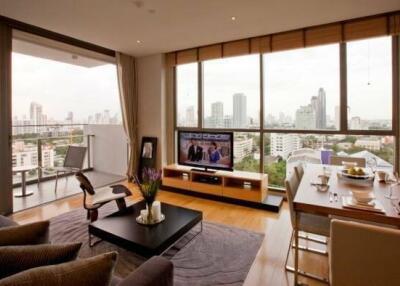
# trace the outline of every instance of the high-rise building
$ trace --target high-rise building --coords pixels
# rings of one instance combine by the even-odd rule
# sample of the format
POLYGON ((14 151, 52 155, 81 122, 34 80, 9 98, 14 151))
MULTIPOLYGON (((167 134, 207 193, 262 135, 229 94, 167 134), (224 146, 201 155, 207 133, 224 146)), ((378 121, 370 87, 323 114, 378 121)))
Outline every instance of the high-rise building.
POLYGON ((194 106, 190 106, 186 108, 186 114, 185 125, 188 126, 197 126, 197 123, 195 119, 195 113, 194 106))
POLYGON ((232 116, 228 115, 227 115, 225 116, 224 117, 224 127, 227 128, 232 128, 233 126, 233 120, 232 116))
POLYGON ((311 104, 304 106, 300 106, 300 107, 296 112, 295 127, 298 129, 316 129, 316 116, 315 111, 312 105, 311 104))
POLYGON ((223 128, 224 126, 224 120, 223 103, 221 102, 215 102, 211 104, 211 110, 210 127, 215 128, 223 128))
POLYGON ((353 129, 358 130, 362 129, 361 120, 361 118, 357 116, 356 117, 352 117, 350 121, 350 129, 353 129))
POLYGON ((323 88, 319 88, 317 96, 313 96, 311 99, 311 105, 315 112, 315 117, 316 123, 315 125, 317 129, 325 129, 326 127, 326 93, 324 89, 323 88))
POLYGON ((335 125, 336 129, 340 129, 340 108, 339 106, 335 106, 335 125))
POLYGON ((110 114, 110 110, 107 109, 103 111, 102 123, 105 124, 109 124, 110 122, 111 117, 110 114))
POLYGON ((69 111, 67 114, 66 121, 69 123, 73 123, 73 112, 69 111))
POLYGON ((31 102, 30 107, 30 121, 32 125, 35 125, 33 129, 33 131, 39 133, 41 129, 42 128, 38 125, 45 125, 47 122, 47 116, 43 114, 43 106, 35 102, 31 102))
POLYGON ((324 89, 323 88, 319 88, 318 93, 318 106, 316 120, 317 120, 316 125, 317 128, 320 129, 325 129, 326 127, 326 116, 327 118, 326 111, 326 93, 324 89))
POLYGON ((242 93, 235 93, 233 96, 233 127, 236 128, 246 128, 247 126, 247 96, 242 93))
POLYGON ((271 155, 274 156, 279 156, 286 160, 291 153, 296 150, 300 149, 301 145, 300 139, 298 135, 296 134, 271 133, 271 155))

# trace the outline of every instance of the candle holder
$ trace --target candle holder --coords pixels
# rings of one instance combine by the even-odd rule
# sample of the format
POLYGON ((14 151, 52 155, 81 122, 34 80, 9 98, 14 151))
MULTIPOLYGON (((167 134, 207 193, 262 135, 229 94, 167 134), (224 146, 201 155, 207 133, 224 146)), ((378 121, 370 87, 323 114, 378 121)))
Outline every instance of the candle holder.
POLYGON ((143 225, 149 225, 147 226, 154 225, 158 224, 165 220, 165 215, 163 214, 161 214, 159 219, 152 218, 151 220, 148 220, 148 216, 144 216, 140 215, 137 217, 136 218, 136 222, 143 225))
POLYGON ((146 225, 152 225, 157 224, 163 221, 165 217, 161 212, 160 204, 161 203, 157 202, 157 210, 156 217, 154 217, 153 210, 153 204, 157 195, 159 187, 161 183, 161 172, 154 169, 145 168, 143 174, 143 181, 141 182, 137 176, 133 176, 137 184, 146 204, 146 210, 142 210, 140 215, 135 219, 138 223, 146 225))

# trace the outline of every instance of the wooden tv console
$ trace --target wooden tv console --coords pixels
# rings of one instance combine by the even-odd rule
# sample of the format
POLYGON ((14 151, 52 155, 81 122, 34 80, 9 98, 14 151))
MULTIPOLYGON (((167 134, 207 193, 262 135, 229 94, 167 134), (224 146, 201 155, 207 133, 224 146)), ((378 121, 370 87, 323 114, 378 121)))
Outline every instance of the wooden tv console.
POLYGON ((214 196, 244 201, 259 203, 265 202, 267 194, 268 184, 268 175, 265 174, 237 171, 230 172, 226 171, 217 171, 213 173, 191 170, 194 168, 175 164, 171 164, 163 168, 163 174, 162 185, 168 187, 179 189, 191 192, 203 193, 214 196))

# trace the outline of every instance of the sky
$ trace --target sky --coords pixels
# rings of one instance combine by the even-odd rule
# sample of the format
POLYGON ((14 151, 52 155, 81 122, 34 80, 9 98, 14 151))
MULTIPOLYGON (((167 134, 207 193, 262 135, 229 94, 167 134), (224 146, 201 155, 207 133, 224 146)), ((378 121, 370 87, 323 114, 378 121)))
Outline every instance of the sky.
POLYGON ((24 114, 29 119, 29 112, 30 102, 36 102, 42 104, 43 108, 43 113, 56 120, 65 120, 68 111, 74 112, 74 120, 87 120, 88 116, 98 112, 102 112, 106 109, 110 110, 111 117, 116 113, 120 114, 120 107, 117 82, 116 67, 114 64, 106 63, 103 65, 89 68, 16 53, 14 52, 12 56, 13 63, 12 72, 13 117, 17 115, 20 120, 24 114))
MULTIPOLYGON (((278 118, 280 111, 294 118, 296 110, 302 105, 309 105, 311 97, 317 94, 320 87, 326 91, 327 114, 333 121, 335 106, 339 105, 340 92, 339 53, 339 44, 323 46, 265 54, 263 59, 264 65, 264 71, 265 115, 272 114, 278 118)), ((348 42, 348 104, 350 108, 349 118, 356 116, 369 120, 380 119, 391 119, 391 91, 392 87, 391 60, 391 36, 352 42, 348 42)), ((259 71, 259 55, 247 55, 238 57, 206 61, 203 63, 204 85, 204 106, 205 116, 210 116, 210 104, 217 101, 224 101, 224 115, 232 114, 232 95, 237 92, 244 92, 247 96, 247 115, 253 117, 258 116, 259 108, 260 78, 259 71)), ((177 90, 178 94, 178 109, 182 116, 187 106, 197 105, 197 63, 178 66, 177 90)))

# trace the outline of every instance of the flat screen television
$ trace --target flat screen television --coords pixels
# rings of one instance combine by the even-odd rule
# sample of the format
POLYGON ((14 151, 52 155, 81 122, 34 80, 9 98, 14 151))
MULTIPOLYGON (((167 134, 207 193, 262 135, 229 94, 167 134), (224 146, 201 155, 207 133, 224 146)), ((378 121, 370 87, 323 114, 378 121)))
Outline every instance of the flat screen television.
POLYGON ((207 132, 185 131, 178 131, 178 164, 202 168, 206 170, 210 169, 224 170, 233 171, 233 132, 207 132))

